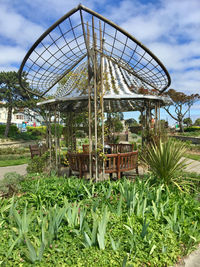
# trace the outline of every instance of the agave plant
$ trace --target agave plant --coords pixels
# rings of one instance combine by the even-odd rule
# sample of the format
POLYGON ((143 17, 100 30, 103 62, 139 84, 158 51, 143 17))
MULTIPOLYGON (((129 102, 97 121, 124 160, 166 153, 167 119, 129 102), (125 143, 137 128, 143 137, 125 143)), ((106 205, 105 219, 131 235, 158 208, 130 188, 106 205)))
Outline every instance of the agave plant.
POLYGON ((142 161, 148 165, 151 172, 164 183, 168 185, 168 184, 172 183, 176 184, 175 178, 177 173, 182 170, 188 165, 186 161, 186 159, 183 159, 186 149, 185 145, 181 142, 177 142, 177 141, 172 139, 168 139, 168 140, 164 142, 160 141, 159 143, 155 144, 155 143, 150 145, 146 147, 146 151, 142 157, 142 161))

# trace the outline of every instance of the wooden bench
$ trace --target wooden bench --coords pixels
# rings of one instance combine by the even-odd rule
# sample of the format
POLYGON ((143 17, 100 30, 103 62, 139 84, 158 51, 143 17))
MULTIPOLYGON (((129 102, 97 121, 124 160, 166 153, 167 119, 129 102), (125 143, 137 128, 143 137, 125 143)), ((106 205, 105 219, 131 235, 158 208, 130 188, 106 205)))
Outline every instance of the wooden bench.
POLYGON ((41 146, 40 146, 36 144, 34 145, 29 145, 30 152, 31 154, 31 158, 33 158, 35 156, 40 156, 45 152, 47 151, 47 148, 45 144, 44 144, 41 146))
MULTIPOLYGON (((71 172, 71 171, 80 173, 79 174, 80 179, 81 178, 85 175, 83 174, 89 173, 89 154, 87 153, 77 153, 69 152, 68 151, 67 156, 69 162, 70 170, 70 174, 71 172)), ((93 172, 93 167, 92 170, 93 172)))
MULTIPOLYGON (((123 172, 133 170, 135 169, 137 174, 139 174, 138 169, 138 151, 134 151, 132 152, 122 153, 110 154, 106 154, 105 165, 105 173, 112 174, 112 173, 116 173, 117 174, 117 178, 120 179, 122 175, 123 172)), ((68 155, 69 164, 71 171, 80 173, 79 174, 80 179, 81 178, 87 173, 89 173, 89 153, 76 153, 68 152, 67 157, 68 155)), ((92 171, 94 174, 94 168, 95 164, 94 164, 92 166, 92 171)), ((102 172, 102 170, 99 166, 99 172, 102 172)))
MULTIPOLYGON (((134 144, 107 144, 110 146, 111 150, 111 154, 119 153, 123 153, 130 152, 134 151, 134 144)), ((86 145, 82 145, 83 151, 85 153, 89 153, 89 146, 88 144, 86 145)))
POLYGON ((39 146, 37 145, 29 145, 29 147, 31 155, 31 159, 35 156, 41 156, 41 151, 39 146))
POLYGON ((117 174, 117 178, 120 179, 122 175, 123 172, 133 170, 135 169, 137 175, 138 173, 139 175, 138 166, 138 151, 134 151, 132 152, 123 153, 111 154, 107 154, 106 156, 105 173, 115 173, 117 174))

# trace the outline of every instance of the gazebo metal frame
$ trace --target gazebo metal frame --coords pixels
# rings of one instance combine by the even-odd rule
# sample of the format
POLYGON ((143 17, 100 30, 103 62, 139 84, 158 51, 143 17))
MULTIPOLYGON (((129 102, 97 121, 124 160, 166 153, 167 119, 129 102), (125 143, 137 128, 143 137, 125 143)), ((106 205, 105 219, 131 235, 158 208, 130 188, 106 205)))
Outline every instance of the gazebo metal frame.
MULTIPOLYGON (((112 109, 124 111, 134 109, 144 112, 148 118, 151 110, 155 106, 155 117, 157 122, 160 105, 163 105, 168 99, 160 96, 169 86, 171 82, 169 74, 165 67, 153 53, 134 37, 117 25, 99 14, 80 4, 61 18, 55 23, 35 42, 26 55, 20 67, 19 74, 19 80, 22 87, 24 86, 22 82, 22 74, 25 73, 29 86, 24 89, 40 97, 44 100, 41 104, 48 106, 50 111, 53 106, 55 110, 54 117, 54 122, 57 122, 58 114, 57 112, 58 106, 60 111, 71 108, 73 110, 79 111, 81 106, 88 107, 89 135, 90 175, 92 174, 92 112, 94 112, 95 122, 94 121, 95 165, 95 177, 98 181, 98 157, 97 153, 98 141, 98 137, 97 133, 98 123, 97 118, 100 110, 102 127, 101 140, 103 148, 104 146, 104 112, 108 111, 112 109), (81 70, 86 70, 87 80, 87 84, 84 90, 77 89, 77 85, 82 78, 81 70), (65 77, 67 77, 66 84, 62 87, 56 89, 56 85, 65 77), (151 95, 145 95, 138 92, 141 87, 151 93, 151 95), (55 99, 47 99, 53 95, 55 99), (135 106, 136 100, 139 104, 135 106)), ((57 147, 59 142, 55 142, 56 148, 56 165, 57 163, 57 147)))

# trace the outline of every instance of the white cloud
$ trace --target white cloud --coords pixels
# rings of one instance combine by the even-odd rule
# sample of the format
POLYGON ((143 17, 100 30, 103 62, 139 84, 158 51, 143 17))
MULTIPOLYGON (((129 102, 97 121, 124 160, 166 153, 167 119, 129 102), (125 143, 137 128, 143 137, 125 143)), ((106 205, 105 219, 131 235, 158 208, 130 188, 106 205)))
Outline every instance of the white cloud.
POLYGON ((43 33, 44 29, 40 26, 34 23, 33 23, 21 15, 12 10, 7 8, 4 4, 0 4, 0 36, 2 36, 15 43, 22 46, 26 46, 27 44, 31 44, 43 33))
MULTIPOLYGON (((146 45, 161 61, 166 66, 170 73, 172 80, 172 87, 177 90, 182 90, 189 93, 200 92, 200 8, 200 0, 162 0, 153 2, 149 1, 131 0, 112 1, 106 0, 83 0, 82 4, 98 12, 98 8, 103 15, 114 22, 118 24, 146 45)), ((70 1, 62 0, 36 0, 32 1, 28 0, 1 0, 0 7, 0 37, 5 41, 1 43, 0 52, 0 67, 3 64, 8 67, 15 63, 19 63, 23 59, 24 53, 24 47, 30 47, 35 41, 53 22, 79 4, 79 0, 70 1), (9 40, 6 47, 5 40, 9 40), (9 42, 12 41, 12 46, 9 42)))
POLYGON ((20 63, 23 57, 25 56, 26 50, 25 50, 20 47, 2 46, 0 44, 0 65, 6 64, 5 65, 13 63, 20 63))

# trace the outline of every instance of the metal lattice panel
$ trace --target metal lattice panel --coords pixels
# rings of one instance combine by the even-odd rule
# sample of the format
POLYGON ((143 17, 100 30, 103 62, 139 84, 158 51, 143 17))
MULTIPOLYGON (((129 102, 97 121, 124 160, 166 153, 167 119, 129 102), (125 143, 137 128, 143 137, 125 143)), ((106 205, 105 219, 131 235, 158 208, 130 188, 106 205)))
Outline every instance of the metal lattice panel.
MULTIPOLYGON (((146 87, 150 87, 162 92, 170 85, 170 76, 162 63, 157 58, 154 54, 132 36, 112 22, 93 11, 81 5, 79 5, 64 16, 47 30, 36 42, 29 51, 25 57, 20 68, 20 80, 22 72, 26 73, 30 89, 35 90, 39 96, 51 95, 55 95, 56 91, 55 85, 66 75, 82 67, 84 61, 87 65, 88 53, 94 43, 90 40, 89 47, 86 44, 86 38, 88 31, 92 34, 92 18, 94 21, 94 30, 97 35, 96 50, 104 56, 110 69, 109 75, 114 75, 119 88, 125 84, 128 88, 136 93, 138 88, 142 85, 146 87), (100 26, 101 24, 103 39, 103 52, 100 48, 100 26)), ((56 93, 61 96, 66 94, 63 89, 56 93)), ((71 82, 75 89, 74 78, 71 82)), ((77 79, 81 79, 81 77, 77 75, 77 79)), ((24 89, 29 90, 29 88, 24 89)))

